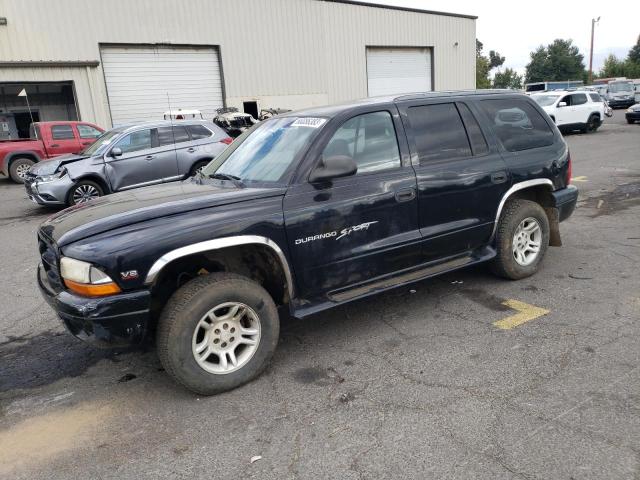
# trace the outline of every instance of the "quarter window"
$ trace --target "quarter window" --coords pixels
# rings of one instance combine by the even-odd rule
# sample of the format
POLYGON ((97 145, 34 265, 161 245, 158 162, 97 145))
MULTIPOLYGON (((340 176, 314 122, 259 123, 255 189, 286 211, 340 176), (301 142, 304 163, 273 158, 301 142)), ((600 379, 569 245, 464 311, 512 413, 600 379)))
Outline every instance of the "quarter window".
POLYGON ((528 100, 513 98, 509 99, 491 99, 477 102, 493 124, 496 134, 506 150, 511 151, 519 151, 551 145, 555 136, 553 132, 543 117, 528 100))
POLYGON ((466 104, 462 103, 458 103, 458 109, 465 125, 468 137, 471 144, 473 155, 483 155, 488 153, 489 149, 485 138, 481 130, 477 121, 466 104))
POLYGON ((123 153, 129 153, 149 149, 151 148, 151 129, 146 129, 144 130, 136 131, 129 134, 124 137, 115 144, 113 148, 117 147, 121 149, 123 153))
POLYGON ((187 125, 186 128, 191 137, 192 140, 197 140, 210 137, 212 136, 212 132, 204 126, 196 124, 197 125, 187 125))
POLYGON ((73 139, 75 138, 73 132, 71 125, 56 125, 51 127, 52 135, 53 140, 62 140, 73 139))
POLYGON ((87 138, 97 138, 103 133, 93 127, 89 125, 79 124, 77 128, 80 138, 86 139, 87 138))
POLYGON ((184 126, 174 126, 172 127, 161 127, 157 129, 158 133, 158 142, 159 146, 172 145, 170 144, 186 142, 190 140, 189 136, 184 126))
POLYGON ((337 156, 339 155, 348 156, 354 159, 358 167, 357 174, 373 172, 395 168, 399 168, 401 164, 396 134, 391 115, 387 111, 359 115, 348 120, 335 132, 323 151, 323 157, 337 156))
POLYGON ((471 150, 465 129, 457 109, 454 103, 443 103, 409 108, 408 116, 414 137, 419 158, 421 164, 442 160, 450 160, 471 156, 471 150))

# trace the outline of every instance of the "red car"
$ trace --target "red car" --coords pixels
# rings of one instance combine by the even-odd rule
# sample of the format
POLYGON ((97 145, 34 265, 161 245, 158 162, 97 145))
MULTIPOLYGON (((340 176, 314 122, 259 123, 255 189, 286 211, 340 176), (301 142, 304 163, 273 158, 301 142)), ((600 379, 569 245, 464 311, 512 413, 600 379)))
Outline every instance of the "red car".
POLYGON ((0 173, 11 178, 14 182, 23 183, 24 177, 31 166, 37 162, 63 154, 78 153, 96 140, 105 130, 100 127, 89 122, 68 121, 34 122, 30 128, 30 139, 0 141, 0 173))

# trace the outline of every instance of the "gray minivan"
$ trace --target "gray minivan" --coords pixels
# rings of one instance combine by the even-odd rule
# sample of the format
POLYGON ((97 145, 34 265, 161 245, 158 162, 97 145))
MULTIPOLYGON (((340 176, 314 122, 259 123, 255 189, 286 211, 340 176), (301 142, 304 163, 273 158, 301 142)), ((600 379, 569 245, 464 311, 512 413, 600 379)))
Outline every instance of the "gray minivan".
POLYGON ((78 154, 61 156, 35 164, 27 173, 24 183, 28 197, 36 203, 43 205, 74 205, 114 192, 166 182, 181 180, 195 174, 223 151, 232 140, 221 128, 210 122, 199 120, 189 120, 178 124, 167 121, 159 121, 114 128, 104 133, 90 146, 78 154))

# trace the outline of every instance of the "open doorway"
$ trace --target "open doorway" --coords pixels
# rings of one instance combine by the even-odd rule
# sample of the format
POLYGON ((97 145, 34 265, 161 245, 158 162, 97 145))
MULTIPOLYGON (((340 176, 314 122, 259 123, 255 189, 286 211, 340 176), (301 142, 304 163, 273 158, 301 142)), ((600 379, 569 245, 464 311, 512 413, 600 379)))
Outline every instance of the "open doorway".
MULTIPOLYGON (((30 124, 32 123, 31 116, 29 112, 14 112, 13 113, 15 124, 18 134, 18 138, 30 138, 30 124)), ((32 110, 31 114, 33 115, 33 122, 39 122, 40 120, 39 112, 32 110)))
POLYGON ((257 119, 259 115, 257 102, 255 101, 245 101, 247 102, 243 102, 243 108, 244 112, 249 114, 253 116, 253 118, 257 119))

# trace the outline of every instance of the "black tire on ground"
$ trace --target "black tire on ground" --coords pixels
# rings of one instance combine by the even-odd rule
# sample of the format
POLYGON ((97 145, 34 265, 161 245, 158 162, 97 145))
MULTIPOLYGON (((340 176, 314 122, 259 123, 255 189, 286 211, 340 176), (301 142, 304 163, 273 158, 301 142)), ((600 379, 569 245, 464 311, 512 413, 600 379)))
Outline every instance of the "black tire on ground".
POLYGON ((193 392, 202 395, 212 395, 233 389, 246 383, 257 377, 267 366, 276 348, 279 337, 279 319, 277 309, 272 298, 262 286, 246 277, 231 273, 213 273, 208 275, 200 276, 188 282, 173 294, 160 315, 157 332, 157 352, 165 371, 177 382, 193 392), (238 302, 250 307, 257 316, 260 327, 260 337, 253 355, 239 369, 226 373, 211 373, 204 369, 195 359, 192 344, 197 327, 202 318, 213 309, 228 302, 238 302))
POLYGON ((17 183, 24 183, 24 175, 27 169, 36 163, 35 161, 29 158, 24 157, 20 157, 13 160, 9 168, 9 175, 12 180, 17 183))
POLYGON ((497 254, 491 265, 493 272, 497 275, 509 279, 516 280, 528 277, 536 273, 548 247, 550 231, 548 218, 543 208, 537 202, 519 199, 515 199, 507 202, 501 215, 496 231, 495 243, 497 254), (537 256, 531 264, 524 266, 518 263, 514 257, 513 244, 516 231, 521 222, 530 217, 534 218, 539 224, 542 234, 540 249, 537 256))
POLYGON ((598 129, 600 125, 600 120, 598 115, 594 114, 592 114, 589 118, 586 127, 586 132, 596 132, 598 129))
POLYGON ((632 124, 636 122, 632 119, 626 119, 628 124, 632 124))
POLYGON ((200 161, 194 164, 191 169, 189 176, 191 177, 195 175, 198 171, 199 170, 205 167, 210 162, 207 160, 203 160, 205 161, 200 161))
POLYGON ((81 180, 74 185, 70 190, 67 197, 67 205, 70 206, 87 201, 89 199, 81 200, 78 199, 77 195, 81 194, 83 190, 89 192, 95 192, 96 194, 95 199, 104 195, 104 191, 102 187, 97 183, 91 180, 81 180))

